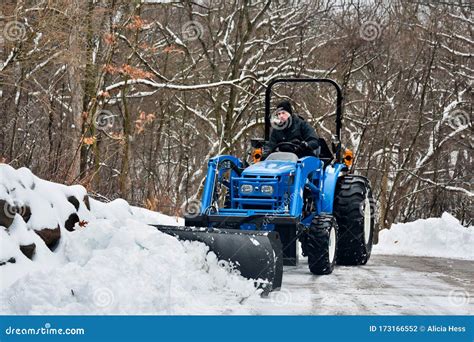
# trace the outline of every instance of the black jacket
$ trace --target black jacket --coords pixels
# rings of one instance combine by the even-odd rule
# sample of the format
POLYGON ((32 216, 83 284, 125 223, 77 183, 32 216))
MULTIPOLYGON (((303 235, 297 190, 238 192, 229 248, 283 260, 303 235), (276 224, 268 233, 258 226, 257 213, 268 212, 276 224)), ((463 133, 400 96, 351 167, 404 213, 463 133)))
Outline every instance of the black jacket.
POLYGON ((306 141, 310 150, 315 150, 319 145, 318 136, 316 133, 314 128, 302 118, 295 114, 292 114, 290 120, 291 118, 291 124, 287 127, 281 130, 273 128, 271 132, 269 141, 265 144, 263 156, 267 157, 277 144, 283 142, 291 142, 295 140, 306 141))

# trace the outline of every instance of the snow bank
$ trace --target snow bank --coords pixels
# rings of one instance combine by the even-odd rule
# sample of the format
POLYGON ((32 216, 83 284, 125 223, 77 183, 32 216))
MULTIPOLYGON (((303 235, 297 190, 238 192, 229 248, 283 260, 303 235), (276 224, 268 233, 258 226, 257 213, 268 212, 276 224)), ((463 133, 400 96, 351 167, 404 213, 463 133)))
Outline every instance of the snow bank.
MULTIPOLYGON (((294 312, 293 306, 306 307, 309 298, 298 296, 297 302, 289 302, 291 294, 287 288, 269 295, 270 302, 262 300, 252 282, 219 266, 214 253, 209 253, 205 245, 195 242, 181 242, 144 223, 173 225, 182 224, 182 220, 134 207, 120 199, 107 203, 86 199, 86 190, 80 186, 66 186, 44 181, 36 177, 27 169, 15 169, 0 163, 0 200, 12 206, 31 209, 31 215, 23 210, 6 219, 1 217, 4 208, 0 207, 0 235, 0 314, 253 314, 263 312, 254 310, 266 304, 269 308, 265 313, 286 312, 294 312), (60 231, 60 239, 57 245, 48 247, 39 233, 46 228, 57 227, 60 231), (73 214, 79 218, 71 230, 66 229, 66 222, 73 214), (30 259, 20 247, 34 245, 36 249, 30 259)), ((447 213, 441 217, 395 225, 381 232, 379 245, 374 246, 374 253, 444 257, 474 260, 474 230, 462 227, 456 219, 447 213)), ((314 289, 314 279, 305 269, 304 280, 314 289)), ((292 286, 290 270, 288 288, 292 286)))
POLYGON ((0 226, 0 314, 213 314, 240 307, 241 314, 249 312, 240 304, 247 299, 259 298, 260 290, 255 290, 254 283, 219 266, 215 255, 203 244, 195 242, 181 242, 144 223, 157 223, 171 225, 182 224, 182 220, 170 217, 141 208, 131 207, 126 201, 119 199, 106 204, 88 198, 88 209, 83 199, 86 194, 85 188, 79 186, 69 187, 41 180, 26 169, 15 169, 0 163, 0 198, 11 204, 25 203, 31 207, 31 218, 27 219, 17 213, 8 227, 0 226), (38 234, 39 228, 60 226, 61 237, 57 246, 49 248, 38 234), (72 231, 65 229, 64 222, 72 213, 76 213, 81 223, 77 222, 72 231), (20 250, 20 246, 33 243, 37 246, 31 260, 20 250), (73 194, 78 200, 79 204, 77 209, 66 199, 73 194), (13 258, 15 262, 7 262, 13 258))
POLYGON ((380 232, 379 243, 373 247, 373 253, 382 254, 393 254, 417 256, 425 256, 451 258, 474 260, 474 230, 472 226, 468 228, 462 226, 457 219, 448 213, 444 213, 441 218, 437 218, 421 219, 413 222, 401 224, 395 224, 389 229, 385 229, 380 232))

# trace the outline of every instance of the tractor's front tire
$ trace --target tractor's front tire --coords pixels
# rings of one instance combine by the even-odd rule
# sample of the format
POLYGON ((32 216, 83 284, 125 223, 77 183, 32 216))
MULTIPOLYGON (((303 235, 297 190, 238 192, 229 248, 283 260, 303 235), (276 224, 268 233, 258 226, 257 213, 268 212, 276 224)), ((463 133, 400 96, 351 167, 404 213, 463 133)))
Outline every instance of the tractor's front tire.
POLYGON ((336 263, 336 254, 337 244, 338 228, 337 223, 334 217, 329 215, 321 215, 314 218, 308 230, 304 232, 301 240, 304 255, 308 256, 308 264, 311 272, 316 275, 331 274, 336 263))
POLYGON ((348 175, 339 179, 337 184, 334 205, 334 212, 339 228, 337 256, 337 262, 341 265, 362 265, 366 264, 370 257, 372 248, 375 220, 375 207, 369 182, 365 177, 353 175, 348 175))

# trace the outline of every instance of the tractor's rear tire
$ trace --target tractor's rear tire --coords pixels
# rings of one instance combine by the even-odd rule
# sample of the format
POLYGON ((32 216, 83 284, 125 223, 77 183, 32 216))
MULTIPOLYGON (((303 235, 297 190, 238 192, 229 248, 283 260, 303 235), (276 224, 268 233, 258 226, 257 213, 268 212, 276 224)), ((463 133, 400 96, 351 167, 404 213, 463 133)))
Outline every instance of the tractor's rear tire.
POLYGON ((304 232, 301 241, 302 242, 303 254, 308 256, 308 263, 310 271, 314 274, 318 275, 331 274, 336 263, 336 254, 337 244, 338 228, 337 223, 334 217, 329 215, 321 215, 314 218, 308 230, 304 232))
POLYGON ((352 175, 348 175, 339 179, 337 184, 334 205, 334 214, 336 218, 339 229, 337 252, 337 263, 341 265, 362 265, 366 264, 370 257, 372 248, 375 220, 375 207, 369 182, 365 177, 352 175))

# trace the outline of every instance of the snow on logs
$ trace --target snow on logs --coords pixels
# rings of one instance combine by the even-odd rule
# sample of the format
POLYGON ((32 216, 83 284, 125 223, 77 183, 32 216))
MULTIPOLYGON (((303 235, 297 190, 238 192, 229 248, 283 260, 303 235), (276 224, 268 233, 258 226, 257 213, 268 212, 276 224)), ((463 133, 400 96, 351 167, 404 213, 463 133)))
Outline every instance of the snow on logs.
POLYGON ((0 253, 0 266, 10 263, 15 263, 20 253, 30 259, 34 257, 38 243, 44 243, 52 252, 58 246, 62 235, 72 232, 80 226, 81 221, 85 222, 91 217, 89 199, 85 188, 79 185, 67 186, 42 180, 32 174, 30 170, 26 168, 15 169, 5 164, 0 164, 0 234, 6 234, 4 241, 8 240, 10 246, 2 246, 0 253))

